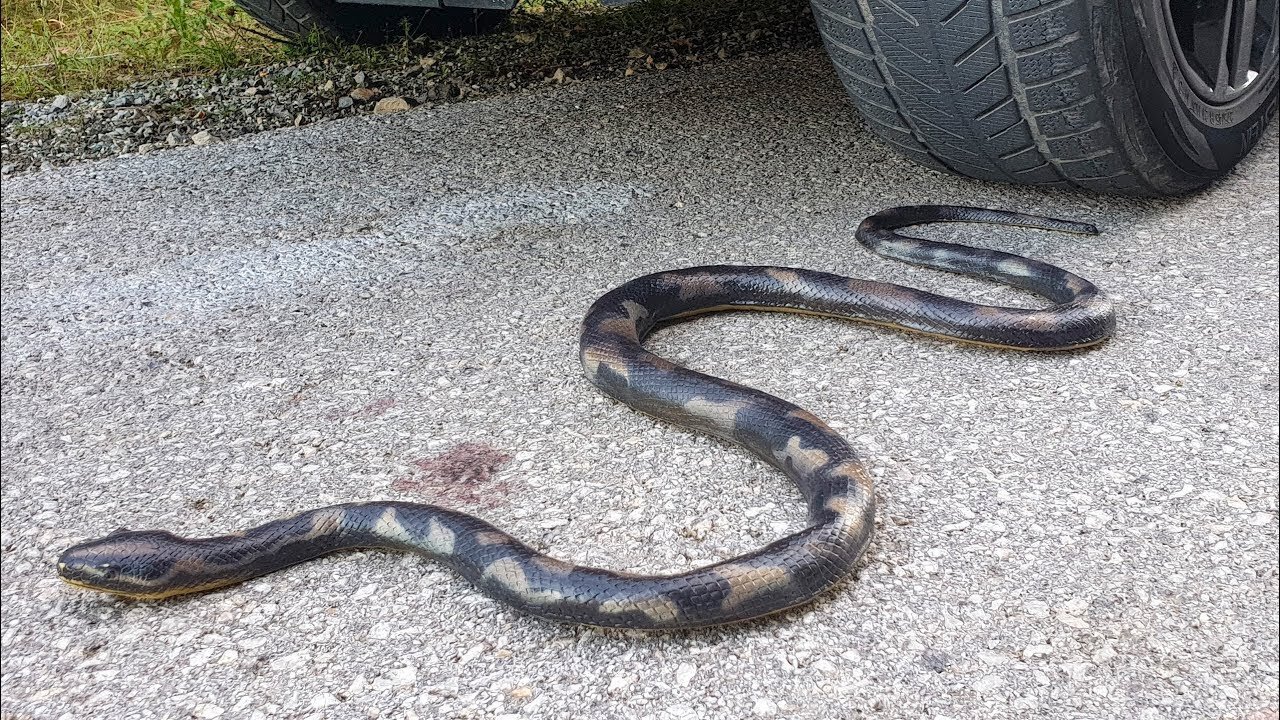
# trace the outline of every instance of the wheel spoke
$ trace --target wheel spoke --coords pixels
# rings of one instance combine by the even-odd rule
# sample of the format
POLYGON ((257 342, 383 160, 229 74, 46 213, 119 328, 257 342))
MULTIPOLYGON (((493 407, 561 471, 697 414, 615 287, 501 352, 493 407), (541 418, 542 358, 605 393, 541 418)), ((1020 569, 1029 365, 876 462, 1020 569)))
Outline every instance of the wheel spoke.
POLYGON ((1230 81, 1229 48, 1232 27, 1233 9, 1239 0, 1227 0, 1221 19, 1221 24, 1217 28, 1217 44, 1212 48, 1216 51, 1217 61, 1216 68, 1212 77, 1205 79, 1210 81, 1212 95, 1214 100, 1220 100, 1229 90, 1230 81))
POLYGON ((1239 89, 1249 82, 1250 61, 1254 37, 1254 25, 1257 12, 1257 0, 1232 0, 1227 12, 1228 16, 1224 24, 1227 28, 1226 63, 1229 69, 1227 84, 1232 88, 1239 89))

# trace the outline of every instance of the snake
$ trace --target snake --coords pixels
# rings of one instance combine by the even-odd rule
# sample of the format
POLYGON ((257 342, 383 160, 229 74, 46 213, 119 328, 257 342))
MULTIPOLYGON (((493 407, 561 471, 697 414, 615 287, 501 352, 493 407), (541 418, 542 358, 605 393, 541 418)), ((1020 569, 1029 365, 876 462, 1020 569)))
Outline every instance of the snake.
POLYGON ((56 560, 59 577, 74 585, 129 598, 155 600, 230 586, 343 549, 380 549, 417 553, 452 568, 484 594, 527 615, 558 622, 609 628, 680 630, 753 620, 808 603, 852 576, 873 535, 877 509, 871 472, 846 439, 809 411, 765 392, 682 367, 643 348, 643 341, 656 327, 723 310, 783 311, 861 321, 972 344, 1033 351, 1071 350, 1100 344, 1115 333, 1113 303, 1090 281, 1050 264, 1004 252, 907 236, 897 229, 938 222, 986 223, 1095 235, 1094 225, 1007 211, 944 205, 892 207, 865 218, 854 235, 862 245, 881 256, 1005 284, 1044 297, 1048 307, 1030 308, 983 305, 889 283, 791 267, 719 265, 662 271, 631 280, 598 297, 582 321, 579 354, 584 374, 599 391, 646 415, 738 445, 794 481, 808 508, 805 528, 745 554, 684 572, 662 575, 642 575, 577 565, 544 554, 479 517, 437 505, 396 501, 357 502, 317 508, 220 538, 186 538, 160 530, 123 530, 70 547, 56 560))

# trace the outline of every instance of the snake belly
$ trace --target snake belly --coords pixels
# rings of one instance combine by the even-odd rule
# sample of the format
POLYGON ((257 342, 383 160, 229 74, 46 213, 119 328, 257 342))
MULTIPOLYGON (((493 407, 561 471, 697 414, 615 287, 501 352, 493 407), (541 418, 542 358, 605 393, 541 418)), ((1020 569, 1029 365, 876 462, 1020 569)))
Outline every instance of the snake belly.
POLYGON ((653 629, 697 628, 753 619, 806 603, 850 575, 874 532, 875 500, 871 476, 849 443, 809 411, 757 390, 684 368, 643 349, 642 340, 657 326, 704 313, 732 309, 792 311, 875 323, 972 343, 1024 350, 1061 350, 1095 345, 1112 335, 1115 318, 1110 304, 1091 282, 1057 267, 1006 253, 908 237, 895 229, 930 222, 980 222, 1094 234, 1092 225, 1008 212, 949 206, 917 206, 888 209, 864 220, 856 236, 868 248, 884 256, 1004 283, 1046 297, 1049 308, 1027 309, 979 305, 897 285, 796 268, 721 265, 659 272, 627 282, 597 299, 583 321, 579 355, 587 377, 601 392, 649 415, 738 444, 795 481, 808 507, 808 527, 736 558, 677 574, 642 576, 574 565, 542 554, 478 517, 438 506, 401 502, 366 502, 322 507, 229 536, 189 540, 164 531, 122 531, 68 548, 58 560, 59 575, 72 584, 132 598, 156 599, 231 585, 341 549, 378 548, 418 553, 451 567, 487 595, 531 615, 555 621, 606 627, 653 629))

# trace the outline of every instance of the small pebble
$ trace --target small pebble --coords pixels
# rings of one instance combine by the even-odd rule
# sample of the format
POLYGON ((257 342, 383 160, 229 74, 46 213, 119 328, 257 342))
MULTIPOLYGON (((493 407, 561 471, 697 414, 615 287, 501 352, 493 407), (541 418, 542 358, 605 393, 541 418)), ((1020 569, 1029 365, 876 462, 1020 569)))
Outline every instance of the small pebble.
POLYGON ((1028 660, 1036 658, 1046 657, 1050 655, 1054 652, 1054 648, 1050 645, 1046 644, 1036 644, 1030 645, 1023 649, 1022 653, 1022 657, 1028 660))
POLYGON ((757 698, 753 701, 752 708, 752 715, 759 717, 772 717, 776 716, 779 710, 777 703, 770 699, 766 698, 757 698))
POLYGON ((1004 685, 1005 682, 1003 678, 997 675, 987 675, 979 679, 972 684, 973 689, 980 694, 988 694, 1004 685))
POLYGON ((374 108, 374 114, 390 114, 405 111, 411 109, 410 104, 404 98, 398 97, 389 97, 378 100, 374 108))
POLYGON ((625 673, 619 673, 612 676, 607 689, 610 694, 617 694, 626 689, 636 680, 636 676, 625 673))
POLYGON ((1092 661, 1098 665, 1105 665, 1119 656, 1115 650, 1110 641, 1105 641, 1099 649, 1094 652, 1091 657, 1092 661))

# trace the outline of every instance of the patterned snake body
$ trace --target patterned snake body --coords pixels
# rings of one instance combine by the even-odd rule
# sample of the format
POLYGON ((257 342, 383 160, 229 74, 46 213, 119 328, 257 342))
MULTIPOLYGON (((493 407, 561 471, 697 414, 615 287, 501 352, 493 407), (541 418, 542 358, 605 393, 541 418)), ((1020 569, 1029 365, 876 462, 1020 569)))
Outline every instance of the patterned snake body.
POLYGON ((1093 234, 1093 226, 1014 213, 947 206, 921 206, 890 209, 866 219, 856 233, 864 245, 885 256, 1005 283, 1046 297, 1054 305, 1036 310, 978 305, 896 285, 801 269, 774 267, 714 266, 662 272, 635 279, 603 295, 583 321, 579 356, 588 378, 604 393, 650 415, 737 443, 794 480, 809 507, 808 527, 740 557, 675 575, 639 576, 573 565, 544 555, 477 517, 436 506, 398 502, 374 502, 329 506, 272 522, 238 535, 190 540, 162 531, 123 531, 67 549, 57 562, 60 575, 72 584, 134 598, 160 598, 238 583, 322 555, 349 548, 379 548, 415 552, 448 565, 489 596, 532 615, 556 621, 606 627, 676 629, 717 625, 760 617, 808 602, 850 574, 873 534, 875 503, 871 478, 849 443, 807 410, 765 393, 680 367, 643 349, 642 340, 659 324, 725 309, 784 310, 859 320, 986 345, 1029 350, 1062 350, 1102 343, 1115 329, 1111 305, 1090 282, 1056 267, 1014 255, 903 236, 894 229, 929 222, 984 222, 1093 234))

